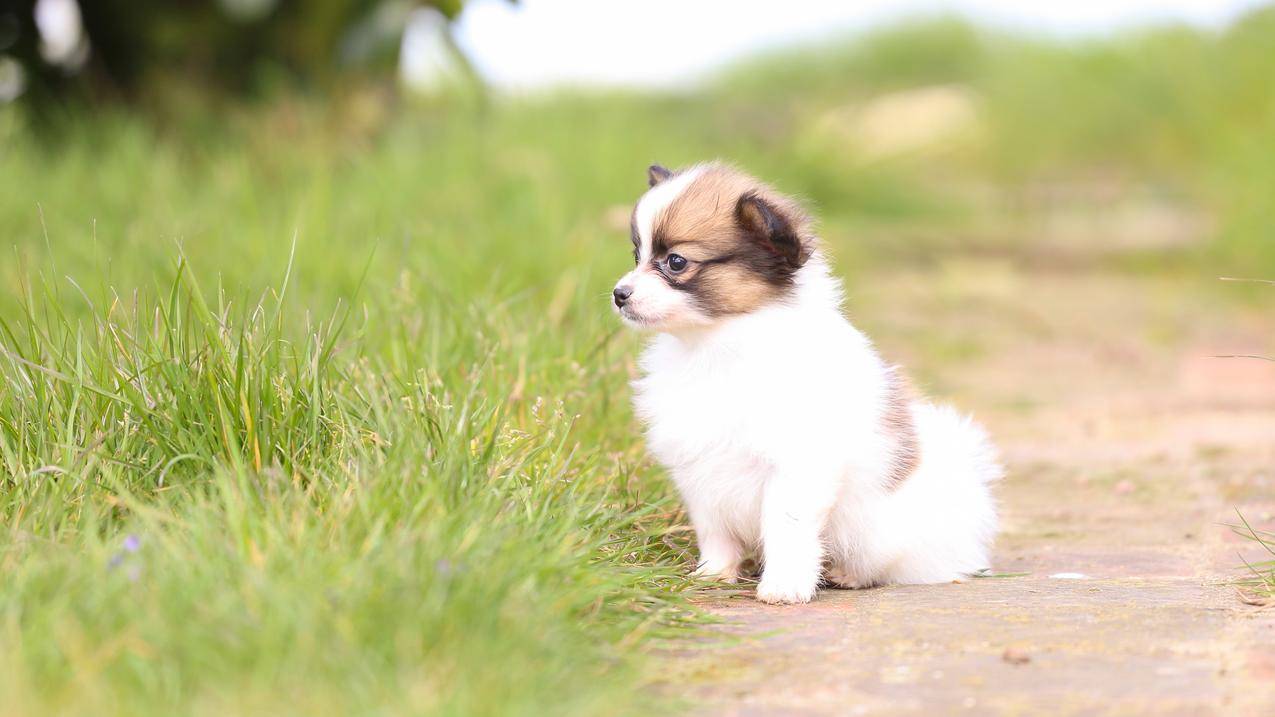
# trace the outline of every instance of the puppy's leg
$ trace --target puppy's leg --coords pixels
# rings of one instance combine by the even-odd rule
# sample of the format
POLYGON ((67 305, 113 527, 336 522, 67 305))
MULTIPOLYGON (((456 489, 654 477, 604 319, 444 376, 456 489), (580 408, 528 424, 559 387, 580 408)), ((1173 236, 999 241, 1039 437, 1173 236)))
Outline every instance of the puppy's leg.
POLYGON ((847 589, 861 589, 873 587, 877 584, 874 579, 866 577, 849 562, 834 562, 830 567, 826 576, 828 583, 838 588, 847 589))
POLYGON ((697 577, 713 577, 732 584, 738 580, 740 567, 743 557, 743 550, 739 542, 720 518, 708 511, 694 510, 691 515, 699 550, 699 563, 693 575, 697 577))
MULTIPOLYGON (((887 512, 882 500, 859 495, 853 500, 841 500, 832 508, 826 530, 829 542, 825 580, 833 586, 846 589, 862 589, 881 584, 880 578, 895 552, 887 541, 889 537, 880 530, 880 517, 887 512)), ((901 522, 894 518, 889 518, 890 523, 901 522)))
POLYGON ((809 602, 813 598, 821 575, 824 550, 821 538, 828 514, 836 495, 835 481, 827 471, 793 473, 781 472, 772 477, 765 490, 762 509, 763 574, 757 591, 757 599, 772 604, 809 602))

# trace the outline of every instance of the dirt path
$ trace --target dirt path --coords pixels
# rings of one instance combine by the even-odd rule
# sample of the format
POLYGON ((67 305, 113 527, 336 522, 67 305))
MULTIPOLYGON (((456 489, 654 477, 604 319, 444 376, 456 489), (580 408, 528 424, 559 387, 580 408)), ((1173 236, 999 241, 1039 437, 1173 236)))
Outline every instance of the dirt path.
POLYGON ((1275 520, 1275 366, 1259 362, 1210 358, 1216 353, 1269 352, 1275 339, 1275 311, 1260 312, 1222 301, 1211 287, 1113 275, 1036 276, 947 267, 924 273, 892 276, 852 289, 851 304, 886 352, 911 366, 934 391, 975 412, 989 425, 1004 451, 1010 474, 1002 487, 1003 531, 996 550, 996 571, 1028 574, 945 585, 823 592, 811 606, 771 608, 743 596, 711 600, 706 605, 724 620, 721 641, 681 654, 681 677, 704 714, 1072 714, 1275 715, 1275 609, 1259 610, 1242 604, 1229 584, 1242 552, 1255 553, 1219 524, 1235 521, 1235 509, 1269 528, 1275 520))

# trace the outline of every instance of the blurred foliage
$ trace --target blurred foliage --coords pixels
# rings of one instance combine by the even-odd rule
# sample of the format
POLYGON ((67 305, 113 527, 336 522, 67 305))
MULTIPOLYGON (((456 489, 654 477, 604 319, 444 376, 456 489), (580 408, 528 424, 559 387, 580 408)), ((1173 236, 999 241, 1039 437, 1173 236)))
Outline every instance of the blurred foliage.
MULTIPOLYGON (((977 141, 925 152, 897 155, 884 165, 862 147, 834 148, 844 159, 883 170, 911 167, 911 192, 922 182, 950 196, 987 190, 1011 206, 1028 206, 1043 194, 1143 191, 1161 200, 1202 210, 1217 222, 1208 252, 1229 270, 1268 274, 1275 270, 1275 100, 1275 6, 1254 10, 1220 32, 1170 24, 1084 41, 1060 41, 985 30, 955 19, 909 24, 847 41, 763 56, 727 71, 714 92, 714 102, 734 113, 764 108, 765 119, 758 137, 788 140, 802 132, 826 132, 829 124, 850 124, 876 101, 918 88, 954 87, 968 96, 977 120, 977 141)), ((816 164, 829 150, 826 137, 809 143, 816 164)))
POLYGON ((135 102, 146 98, 149 91, 181 89, 217 95, 252 96, 279 84, 304 88, 329 89, 342 77, 368 78, 391 74, 397 60, 398 43, 409 13, 419 7, 433 7, 450 21, 460 13, 464 0, 89 0, 78 3, 90 49, 83 67, 72 68, 47 60, 40 51, 40 36, 34 20, 36 0, 20 0, 12 10, 0 11, 13 43, 6 52, 20 60, 28 76, 28 103, 39 109, 65 98, 135 102))

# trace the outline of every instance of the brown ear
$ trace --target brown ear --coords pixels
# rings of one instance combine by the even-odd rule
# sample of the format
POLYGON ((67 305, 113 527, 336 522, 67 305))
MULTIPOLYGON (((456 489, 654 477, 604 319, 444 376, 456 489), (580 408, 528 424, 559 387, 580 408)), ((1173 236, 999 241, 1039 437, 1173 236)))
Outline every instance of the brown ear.
POLYGON ((783 258, 786 263, 793 268, 800 268, 809 257, 809 249, 802 240, 793 218, 788 216, 786 209, 766 200, 754 192, 747 192, 739 198, 735 211, 736 220, 748 234, 770 251, 783 258))
POLYGON ((653 187, 672 176, 672 172, 668 169, 658 164, 653 164, 648 169, 648 178, 649 186, 653 187))

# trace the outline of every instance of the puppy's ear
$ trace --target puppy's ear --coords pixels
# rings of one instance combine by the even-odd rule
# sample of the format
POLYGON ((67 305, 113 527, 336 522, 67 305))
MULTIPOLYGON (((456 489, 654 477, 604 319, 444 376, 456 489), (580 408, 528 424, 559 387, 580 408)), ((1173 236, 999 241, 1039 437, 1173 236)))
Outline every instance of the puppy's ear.
POLYGON ((792 209, 774 204, 754 192, 747 192, 740 197, 735 208, 735 219, 750 237, 769 251, 779 256, 793 269, 801 267, 809 259, 810 248, 801 238, 797 224, 797 218, 790 215, 792 209))
POLYGON ((648 178, 649 186, 653 187, 672 176, 672 172, 668 169, 658 164, 653 164, 648 169, 648 178))

